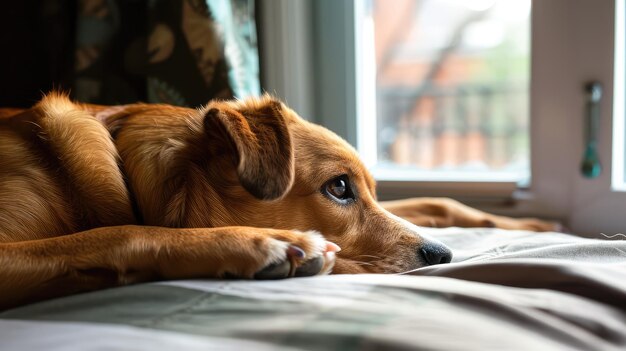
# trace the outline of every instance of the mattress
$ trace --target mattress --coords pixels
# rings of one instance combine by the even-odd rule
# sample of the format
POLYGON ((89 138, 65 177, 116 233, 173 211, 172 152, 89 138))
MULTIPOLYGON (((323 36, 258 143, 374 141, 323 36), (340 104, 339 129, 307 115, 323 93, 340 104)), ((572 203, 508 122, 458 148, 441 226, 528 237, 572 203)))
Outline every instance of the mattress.
POLYGON ((110 289, 51 300, 0 313, 0 350, 220 350, 588 350, 626 350, 626 240, 587 239, 565 234, 485 229, 423 229, 427 234, 449 245, 455 254, 452 264, 427 267, 396 275, 341 275, 290 279, 278 281, 199 280, 158 282, 110 289))

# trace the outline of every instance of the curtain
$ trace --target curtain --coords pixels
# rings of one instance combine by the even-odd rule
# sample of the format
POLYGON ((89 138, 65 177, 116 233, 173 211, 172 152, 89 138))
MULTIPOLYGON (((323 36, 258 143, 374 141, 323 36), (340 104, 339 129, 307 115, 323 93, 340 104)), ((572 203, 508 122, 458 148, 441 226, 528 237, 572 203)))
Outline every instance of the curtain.
MULTIPOLYGON (((18 85, 18 80, 31 79, 38 83, 25 86, 38 86, 35 92, 21 92, 29 95, 29 101, 49 89, 60 89, 70 91, 72 97, 80 101, 101 104, 121 104, 141 101, 197 107, 214 98, 241 98, 260 93, 259 70, 254 0, 52 0, 32 1, 16 5, 1 5, 13 8, 14 15, 3 19, 15 22, 14 26, 3 25, 3 31, 22 26, 15 34, 20 40, 8 39, 11 57, 0 58, 0 72, 18 85), (20 46, 26 40, 34 47, 25 47, 26 53, 11 49, 11 45, 20 46), (23 18, 8 18, 25 15, 31 25, 22 25, 23 18), (11 70, 23 71, 18 76, 11 70), (37 55, 40 59, 32 59, 29 55, 37 55)), ((12 92, 4 86, 2 100, 3 105, 22 105, 32 101, 23 102, 18 95, 12 104, 10 98, 12 92)))

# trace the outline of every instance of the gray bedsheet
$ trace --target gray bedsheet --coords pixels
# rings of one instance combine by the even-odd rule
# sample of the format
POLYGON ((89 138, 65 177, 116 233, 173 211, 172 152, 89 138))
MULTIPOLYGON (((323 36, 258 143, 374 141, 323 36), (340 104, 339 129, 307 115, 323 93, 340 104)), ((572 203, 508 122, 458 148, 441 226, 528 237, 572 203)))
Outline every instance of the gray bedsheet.
POLYGON ((591 240, 555 233, 542 234, 492 229, 448 229, 428 229, 429 234, 448 244, 456 254, 452 264, 424 268, 402 275, 361 275, 315 277, 263 282, 210 280, 177 281, 138 285, 102 291, 53 300, 0 313, 0 350, 170 350, 174 349, 265 350, 394 350, 413 349, 436 350, 626 350, 626 241, 591 240))

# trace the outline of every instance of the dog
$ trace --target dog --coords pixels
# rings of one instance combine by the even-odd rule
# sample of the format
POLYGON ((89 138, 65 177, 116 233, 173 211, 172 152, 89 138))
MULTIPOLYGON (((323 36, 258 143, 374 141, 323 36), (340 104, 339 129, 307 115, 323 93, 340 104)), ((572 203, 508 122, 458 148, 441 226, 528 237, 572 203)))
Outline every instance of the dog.
POLYGON ((268 95, 241 101, 211 101, 199 110, 152 103, 108 106, 75 103, 62 93, 52 92, 30 109, 0 109, 0 308, 8 308, 48 298, 145 281, 194 278, 242 278, 271 279, 332 273, 395 273, 452 261, 452 252, 440 242, 420 235, 419 225, 476 227, 480 226, 553 231, 554 224, 533 219, 511 219, 480 212, 448 199, 413 199, 385 203, 376 201, 375 182, 349 144, 323 127, 305 121, 278 100, 268 95))

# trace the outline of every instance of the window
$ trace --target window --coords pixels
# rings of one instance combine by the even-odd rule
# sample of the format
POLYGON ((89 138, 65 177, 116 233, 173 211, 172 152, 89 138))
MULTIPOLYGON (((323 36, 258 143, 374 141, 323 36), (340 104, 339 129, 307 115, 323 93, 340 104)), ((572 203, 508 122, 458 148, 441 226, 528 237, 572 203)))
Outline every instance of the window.
POLYGON ((361 98, 362 111, 375 111, 375 114, 360 114, 360 138, 369 142, 358 146, 362 155, 372 165, 375 176, 381 180, 472 181, 506 181, 527 183, 530 175, 529 150, 530 11, 530 0, 409 0, 393 1, 376 0, 363 3, 357 23, 361 23, 361 30, 357 30, 357 56, 361 61, 362 89, 369 92, 370 98, 361 98))
MULTIPOLYGON (((624 0, 555 0, 530 2, 519 0, 396 0, 379 2, 393 4, 394 11, 404 15, 411 24, 390 54, 388 66, 408 64, 412 57, 435 57, 449 41, 450 29, 438 31, 428 37, 429 43, 416 44, 413 39, 439 22, 447 28, 458 26, 458 16, 481 13, 487 23, 466 31, 491 35, 494 20, 507 30, 475 51, 470 45, 472 34, 459 34, 454 59, 445 62, 459 63, 476 53, 477 62, 492 63, 496 42, 514 41, 518 46, 505 57, 525 68, 508 74, 505 83, 495 81, 486 73, 462 81, 438 80, 418 92, 429 101, 417 111, 431 112, 417 121, 427 126, 425 133, 414 126, 413 111, 382 98, 384 88, 398 95, 399 87, 415 94, 416 83, 402 85, 377 72, 384 52, 376 53, 376 39, 376 0, 275 0, 262 2, 262 6, 278 6, 281 11, 267 8, 267 25, 276 29, 264 33, 266 42, 272 41, 281 50, 265 50, 264 88, 281 96, 300 114, 333 130, 355 146, 378 180, 379 199, 434 195, 453 197, 490 212, 513 216, 533 216, 561 220, 575 233, 598 238, 626 232, 623 210, 626 206, 626 175, 625 55, 624 0), (585 107, 588 97, 584 89, 589 81, 597 81, 603 86, 596 150, 603 169, 598 176, 590 178, 581 173, 581 163, 585 150, 585 107), (481 93, 475 93, 474 85, 486 84, 488 95, 507 94, 506 102, 482 102, 481 93), (481 121, 485 114, 472 116, 477 105, 490 112, 489 117, 509 114, 509 118, 498 117, 495 125, 481 121), (418 141, 435 153, 418 155, 415 147, 403 147, 418 141), (470 153, 469 139, 484 147, 470 153), (531 180, 526 188, 519 189, 518 182, 529 176, 531 180), (428 10, 430 22, 418 20, 428 10), (411 11, 401 10, 403 6, 414 6, 411 11), (409 111, 395 114, 393 109, 409 111), (305 19, 310 19, 311 26, 307 27, 305 19)), ((421 62, 427 71, 434 60, 421 62)), ((415 97, 407 93, 407 102, 415 102, 415 97)))

